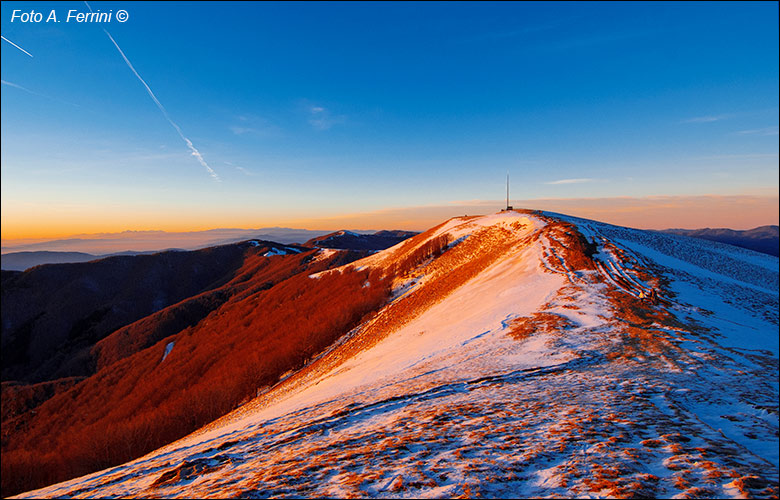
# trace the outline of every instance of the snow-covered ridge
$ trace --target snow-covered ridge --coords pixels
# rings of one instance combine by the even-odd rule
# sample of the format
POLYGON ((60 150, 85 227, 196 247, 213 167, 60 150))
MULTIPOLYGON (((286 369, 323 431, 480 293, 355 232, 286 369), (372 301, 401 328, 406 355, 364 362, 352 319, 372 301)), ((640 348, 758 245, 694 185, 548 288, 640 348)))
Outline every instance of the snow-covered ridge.
POLYGON ((31 496, 305 496, 440 497, 445 496, 532 497, 703 496, 707 497, 776 496, 778 476, 778 259, 691 240, 542 212, 514 211, 485 216, 452 219, 427 232, 350 265, 392 271, 426 245, 445 235, 450 243, 440 252, 395 276, 395 295, 386 307, 304 368, 239 410, 203 430, 133 462, 27 494, 31 496))

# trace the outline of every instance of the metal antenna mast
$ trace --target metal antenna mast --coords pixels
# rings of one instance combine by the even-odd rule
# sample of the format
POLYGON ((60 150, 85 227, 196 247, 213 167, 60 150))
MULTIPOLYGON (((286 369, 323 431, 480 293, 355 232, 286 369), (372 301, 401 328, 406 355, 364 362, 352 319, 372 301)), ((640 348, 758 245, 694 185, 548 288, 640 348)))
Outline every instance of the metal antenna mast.
POLYGON ((510 206, 509 197, 509 172, 507 172, 507 183, 506 187, 507 189, 506 206, 506 210, 510 210, 513 208, 510 206))
POLYGON ((506 186, 507 192, 506 205, 506 209, 504 210, 508 211, 513 210, 513 208, 510 204, 509 189, 509 173, 507 170, 507 177, 506 186))

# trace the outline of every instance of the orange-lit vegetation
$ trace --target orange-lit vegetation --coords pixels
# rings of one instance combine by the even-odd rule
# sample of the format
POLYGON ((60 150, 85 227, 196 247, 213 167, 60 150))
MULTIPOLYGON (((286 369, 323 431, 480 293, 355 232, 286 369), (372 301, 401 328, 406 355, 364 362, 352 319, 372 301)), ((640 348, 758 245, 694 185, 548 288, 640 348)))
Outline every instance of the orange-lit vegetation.
MULTIPOLYGON (((2 382, 2 421, 5 422, 15 418, 36 407, 57 393, 65 391, 85 378, 86 377, 70 377, 29 385, 22 384, 11 382, 2 382)), ((3 426, 3 434, 6 435, 11 432, 11 426, 3 426)))
POLYGON ((518 340, 523 340, 530 337, 537 332, 561 332, 576 326, 571 320, 559 314, 544 312, 538 312, 529 317, 522 317, 512 320, 509 325, 510 327, 509 335, 518 340))
POLYGON ((185 435, 219 417, 255 395, 260 388, 274 384, 282 373, 299 367, 385 302, 389 294, 389 280, 372 271, 346 270, 320 274, 315 280, 308 275, 328 268, 344 259, 343 251, 327 259, 316 260, 308 253, 281 257, 250 256, 236 278, 219 289, 194 297, 120 330, 97 345, 93 351, 98 361, 98 373, 40 405, 33 416, 27 415, 20 431, 3 436, 2 487, 4 496, 81 475, 133 459, 185 435), (161 362, 167 343, 176 342, 170 354, 161 362), (222 304, 208 311, 215 301, 222 304))
POLYGON ((555 259, 548 258, 548 263, 557 268, 563 267, 563 270, 571 269, 576 270, 590 270, 594 269, 594 263, 592 257, 596 247, 593 243, 589 242, 573 225, 565 222, 559 221, 545 217, 547 223, 544 232, 548 239, 556 243, 549 249, 554 252, 560 252, 560 256, 554 254, 549 257, 559 257, 555 259))
POLYGON ((399 261, 392 264, 387 270, 387 274, 393 276, 402 276, 414 269, 427 260, 433 258, 440 256, 444 250, 452 240, 450 234, 443 234, 426 241, 421 245, 406 255, 399 261))

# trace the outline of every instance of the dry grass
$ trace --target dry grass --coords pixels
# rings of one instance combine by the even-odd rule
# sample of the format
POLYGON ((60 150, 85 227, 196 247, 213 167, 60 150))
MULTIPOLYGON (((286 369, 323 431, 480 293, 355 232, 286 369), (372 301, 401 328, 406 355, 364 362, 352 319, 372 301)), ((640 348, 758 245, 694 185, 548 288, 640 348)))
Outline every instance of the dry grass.
POLYGON ((517 340, 524 340, 528 338, 536 332, 544 333, 557 332, 567 330, 576 327, 574 323, 566 317, 559 314, 544 312, 539 312, 527 317, 514 318, 509 324, 510 329, 508 333, 511 337, 517 340))

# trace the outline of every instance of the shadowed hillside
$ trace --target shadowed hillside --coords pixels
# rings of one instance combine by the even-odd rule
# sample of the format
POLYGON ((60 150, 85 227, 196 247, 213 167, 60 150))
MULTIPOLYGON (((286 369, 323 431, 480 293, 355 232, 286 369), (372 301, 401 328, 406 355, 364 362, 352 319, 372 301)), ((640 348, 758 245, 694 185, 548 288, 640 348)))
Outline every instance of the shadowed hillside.
POLYGON ((373 234, 360 234, 349 231, 340 231, 332 233, 309 240, 304 245, 313 247, 337 249, 362 250, 382 250, 395 245, 417 234, 417 232, 395 230, 393 231, 380 231, 373 234))
POLYGON ((736 230, 720 228, 714 229, 709 228, 692 230, 680 229, 667 229, 662 232, 715 241, 740 247, 775 256, 780 256, 780 231, 778 226, 767 225, 769 226, 762 226, 749 230, 736 230))
POLYGON ((2 255, 1 261, 3 270, 10 270, 23 271, 37 265, 48 263, 74 263, 91 261, 99 258, 99 256, 87 253, 79 252, 28 251, 21 252, 13 252, 2 255))
POLYGON ((231 279, 242 264, 250 244, 237 244, 186 252, 172 251, 149 255, 111 257, 91 262, 39 266, 2 281, 2 379, 35 383, 62 377, 90 375, 95 369, 88 353, 92 345, 117 329, 183 299, 224 284, 231 279))

